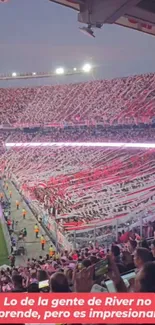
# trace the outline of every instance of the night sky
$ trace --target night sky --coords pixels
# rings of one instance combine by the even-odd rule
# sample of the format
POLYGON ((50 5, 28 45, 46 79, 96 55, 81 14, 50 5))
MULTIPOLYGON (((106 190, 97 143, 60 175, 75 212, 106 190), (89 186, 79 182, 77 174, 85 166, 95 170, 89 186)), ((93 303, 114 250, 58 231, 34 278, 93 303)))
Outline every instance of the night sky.
MULTIPOLYGON (((155 49, 155 37, 147 35, 118 26, 104 26, 101 30, 97 31, 95 40, 81 33, 78 28, 79 24, 77 21, 77 13, 60 5, 52 3, 47 0, 10 0, 5 4, 0 4, 0 73, 24 72, 39 71, 48 71, 53 70, 58 66, 62 65, 67 67, 80 66, 87 61, 91 61, 98 66, 97 70, 94 75, 94 78, 108 78, 151 72, 155 71, 154 57, 155 49)), ((12 85, 9 81, 8 86, 12 85)), ((68 82, 67 79, 62 81, 68 82)), ((37 84, 41 81, 36 81, 37 84)), ((0 86, 4 85, 1 82, 0 86)))

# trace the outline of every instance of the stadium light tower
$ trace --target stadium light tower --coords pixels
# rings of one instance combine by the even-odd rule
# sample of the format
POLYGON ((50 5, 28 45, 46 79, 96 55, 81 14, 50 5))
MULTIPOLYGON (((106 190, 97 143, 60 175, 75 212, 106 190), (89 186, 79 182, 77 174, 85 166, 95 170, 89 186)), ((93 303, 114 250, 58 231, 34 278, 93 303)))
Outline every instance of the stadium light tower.
POLYGON ((16 71, 15 73, 14 71, 12 74, 12 77, 16 77, 17 75, 16 71))
POLYGON ((64 72, 64 68, 61 67, 56 69, 56 73, 57 75, 61 75, 64 74, 65 70, 64 72))
POLYGON ((84 72, 88 73, 92 70, 92 66, 88 63, 84 65, 82 69, 84 72))

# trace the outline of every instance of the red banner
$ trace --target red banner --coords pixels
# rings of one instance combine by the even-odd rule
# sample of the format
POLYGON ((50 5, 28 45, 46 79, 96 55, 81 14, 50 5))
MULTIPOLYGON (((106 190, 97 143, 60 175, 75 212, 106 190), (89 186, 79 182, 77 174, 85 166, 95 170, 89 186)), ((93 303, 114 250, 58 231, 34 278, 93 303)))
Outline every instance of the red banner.
POLYGON ((116 24, 121 25, 125 27, 126 27, 140 31, 150 34, 155 35, 155 25, 153 25, 149 23, 145 22, 147 23, 138 22, 140 21, 136 20, 129 18, 131 19, 124 17, 119 18, 116 22, 116 24))
POLYGON ((71 323, 87 324, 91 323, 106 324, 147 324, 154 324, 155 312, 154 308, 155 304, 155 295, 148 293, 144 294, 128 293, 121 294, 97 293, 82 294, 78 293, 58 294, 53 293, 49 294, 30 294, 24 293, 22 294, 14 293, 12 294, 1 294, 0 305, 0 323, 50 323, 67 324, 71 323))

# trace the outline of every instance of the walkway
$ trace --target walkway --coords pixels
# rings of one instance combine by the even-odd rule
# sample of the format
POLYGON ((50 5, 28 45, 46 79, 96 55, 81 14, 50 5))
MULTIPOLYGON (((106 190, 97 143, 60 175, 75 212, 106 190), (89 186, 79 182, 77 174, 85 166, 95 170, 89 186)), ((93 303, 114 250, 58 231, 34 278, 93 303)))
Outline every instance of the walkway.
POLYGON ((6 238, 4 237, 9 235, 6 224, 5 223, 3 216, 3 211, 0 203, 0 266, 6 264, 8 264, 9 260, 8 262, 8 250, 9 244, 7 248, 7 243, 5 239, 6 238))
MULTIPOLYGON (((18 224, 15 229, 17 232, 21 230, 25 227, 27 230, 27 237, 25 241, 25 246, 27 254, 27 256, 17 258, 17 264, 25 262, 26 258, 26 257, 33 258, 39 258, 39 256, 45 256, 49 251, 49 247, 51 243, 50 239, 49 239, 40 225, 39 224, 40 230, 39 236, 44 235, 46 242, 44 251, 41 249, 40 238, 37 239, 35 238, 34 227, 37 222, 35 217, 29 208, 24 201, 23 201, 21 196, 16 189, 12 183, 8 181, 9 188, 8 192, 6 189, 5 192, 6 195, 9 199, 9 194, 10 190, 12 192, 11 205, 11 219, 18 222, 18 224), (22 209, 25 209, 27 213, 24 221, 22 214, 22 209), (20 201, 20 205, 19 210, 16 209, 16 201, 20 201)), ((23 246, 22 243, 21 241, 21 246, 23 246)))

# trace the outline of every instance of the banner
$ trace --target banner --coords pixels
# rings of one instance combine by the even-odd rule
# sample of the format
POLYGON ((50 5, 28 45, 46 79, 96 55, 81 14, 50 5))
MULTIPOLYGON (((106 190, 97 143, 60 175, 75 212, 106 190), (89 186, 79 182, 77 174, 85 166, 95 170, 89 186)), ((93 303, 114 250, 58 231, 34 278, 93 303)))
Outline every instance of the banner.
POLYGON ((144 32, 145 33, 146 33, 150 34, 155 35, 155 25, 153 25, 150 23, 140 22, 135 19, 128 18, 124 17, 119 18, 116 22, 116 24, 133 29, 144 32))
POLYGON ((0 323, 12 323, 16 324, 25 323, 71 324, 133 324, 154 324, 155 316, 155 312, 154 308, 155 304, 155 294, 145 293, 147 294, 125 293, 120 294, 98 293, 92 293, 84 294, 78 293, 56 294, 57 293, 49 294, 29 294, 25 293, 21 294, 17 293, 11 294, 1 294, 0 305, 0 323))

